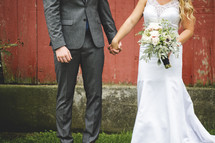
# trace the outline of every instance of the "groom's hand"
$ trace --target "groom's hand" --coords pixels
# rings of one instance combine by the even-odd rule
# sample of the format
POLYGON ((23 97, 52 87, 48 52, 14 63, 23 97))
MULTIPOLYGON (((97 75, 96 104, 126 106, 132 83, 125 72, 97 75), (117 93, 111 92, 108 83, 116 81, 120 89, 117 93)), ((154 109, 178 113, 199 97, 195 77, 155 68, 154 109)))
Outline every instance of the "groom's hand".
POLYGON ((118 54, 121 50, 121 49, 116 48, 118 49, 114 49, 110 44, 108 47, 109 52, 114 55, 118 54))
POLYGON ((72 57, 70 51, 64 46, 62 46, 62 47, 58 49, 55 51, 56 53, 57 60, 62 63, 69 63, 71 61, 72 57))
POLYGON ((119 53, 120 51, 121 53, 122 48, 121 50, 122 43, 121 42, 117 43, 116 41, 116 43, 112 42, 109 46, 108 49, 111 54, 115 55, 119 53))

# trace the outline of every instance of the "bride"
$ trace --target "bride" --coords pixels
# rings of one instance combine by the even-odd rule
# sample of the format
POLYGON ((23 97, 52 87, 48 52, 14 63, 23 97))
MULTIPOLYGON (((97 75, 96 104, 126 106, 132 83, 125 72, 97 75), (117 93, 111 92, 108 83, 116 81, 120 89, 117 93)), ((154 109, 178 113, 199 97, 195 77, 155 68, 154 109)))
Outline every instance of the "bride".
MULTIPOLYGON (((180 44, 180 53, 178 58, 171 54, 170 53, 169 60, 172 67, 166 70, 162 65, 158 66, 156 56, 152 57, 150 61, 146 62, 140 59, 139 64, 137 87, 138 93, 138 110, 134 127, 131 143, 215 143, 215 137, 209 134, 200 122, 194 112, 193 104, 182 80, 182 54, 183 48, 180 44)), ((181 44, 185 43, 193 35, 194 29, 195 18, 193 14, 194 9, 191 0, 139 0, 138 4, 130 16, 121 27, 112 42, 110 50, 114 55, 121 50, 118 49, 119 41, 128 34, 141 18, 144 15, 144 22, 146 26, 153 22, 158 22, 164 19, 170 21, 172 27, 176 29, 181 25, 184 29, 177 39, 181 44)), ((142 56, 143 52, 147 47, 147 45, 140 47, 140 57, 142 56)))

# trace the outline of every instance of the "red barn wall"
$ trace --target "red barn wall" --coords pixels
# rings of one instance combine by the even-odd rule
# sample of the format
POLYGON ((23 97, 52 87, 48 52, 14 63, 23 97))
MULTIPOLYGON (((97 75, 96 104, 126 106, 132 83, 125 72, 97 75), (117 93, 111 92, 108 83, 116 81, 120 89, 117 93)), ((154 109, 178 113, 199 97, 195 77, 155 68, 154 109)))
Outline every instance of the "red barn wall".
MULTIPOLYGON (((6 83, 37 84, 51 84, 56 82, 55 75, 52 49, 49 46, 49 39, 43 11, 43 5, 41 0, 0 0, 0 40, 9 40, 14 43, 18 38, 24 43, 24 47, 12 48, 9 51, 13 54, 9 56, 4 55, 4 74, 6 83)), ((184 45, 183 52, 183 79, 186 85, 203 84, 213 84, 215 81, 215 8, 215 0, 194 0, 194 6, 196 10, 195 16, 197 17, 194 36, 184 45)), ((105 63, 103 75, 103 79, 104 83, 117 83, 136 84, 138 67, 139 47, 137 42, 140 37, 134 35, 142 29, 143 20, 141 20, 136 27, 132 30, 128 36, 123 39, 123 51, 117 56, 110 55, 106 47, 108 44, 106 39, 105 56, 105 63)), ((118 29, 131 13, 138 1, 139 0, 109 0, 111 10, 118 29)), ((78 76, 81 77, 81 71, 78 76)))

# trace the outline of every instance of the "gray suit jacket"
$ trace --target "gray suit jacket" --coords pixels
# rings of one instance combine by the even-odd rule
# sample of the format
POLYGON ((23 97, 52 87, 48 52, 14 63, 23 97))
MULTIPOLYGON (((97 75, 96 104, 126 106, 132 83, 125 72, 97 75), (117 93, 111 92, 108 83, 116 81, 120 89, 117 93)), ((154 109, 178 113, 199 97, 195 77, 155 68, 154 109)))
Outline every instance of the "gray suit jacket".
POLYGON ((48 29, 53 49, 55 50, 60 47, 66 45, 70 49, 78 49, 83 45, 86 31, 86 19, 88 19, 89 25, 89 29, 90 29, 93 41, 96 47, 104 47, 104 41, 101 23, 103 27, 108 39, 110 44, 115 35, 117 31, 110 11, 109 4, 107 0, 87 0, 85 3, 85 0, 43 0, 45 16, 48 29))

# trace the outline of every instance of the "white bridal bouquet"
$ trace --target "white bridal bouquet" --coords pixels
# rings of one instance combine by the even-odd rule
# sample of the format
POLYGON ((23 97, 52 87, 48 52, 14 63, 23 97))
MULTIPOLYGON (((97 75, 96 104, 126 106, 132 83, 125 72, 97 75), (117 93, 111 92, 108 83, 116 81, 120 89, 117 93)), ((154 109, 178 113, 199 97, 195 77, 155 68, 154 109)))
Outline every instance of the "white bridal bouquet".
POLYGON ((152 55, 153 55, 157 56, 158 60, 158 65, 160 65, 162 61, 166 69, 170 68, 171 66, 169 62, 168 55, 169 53, 174 54, 177 58, 179 55, 179 46, 180 44, 177 40, 178 35, 176 31, 172 26, 171 28, 169 21, 167 20, 161 19, 163 20, 159 23, 151 23, 145 28, 144 26, 144 30, 139 32, 138 34, 143 36, 142 37, 138 43, 140 43, 141 46, 146 45, 147 45, 147 49, 145 51, 144 49, 143 56, 140 58, 143 59, 147 62, 151 59, 152 55))

